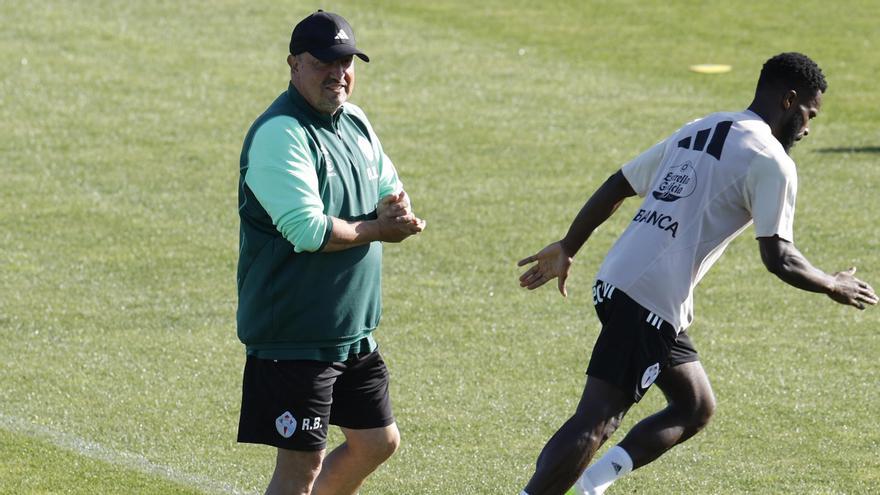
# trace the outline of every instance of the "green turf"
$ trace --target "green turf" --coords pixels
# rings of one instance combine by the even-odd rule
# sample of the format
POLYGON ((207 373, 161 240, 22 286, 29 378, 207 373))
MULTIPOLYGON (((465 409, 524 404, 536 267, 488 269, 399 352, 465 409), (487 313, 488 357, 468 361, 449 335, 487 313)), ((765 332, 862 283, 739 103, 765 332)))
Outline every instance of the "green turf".
MULTIPOLYGON (((391 369, 393 400, 404 442, 400 452, 368 480, 362 495, 495 494, 520 492, 545 441, 573 410, 583 384, 583 370, 598 327, 587 292, 599 262, 637 204, 632 201, 592 238, 577 260, 566 301, 549 287, 532 294, 518 288, 516 261, 562 235, 589 192, 626 160, 689 120, 709 112, 746 107, 762 62, 779 51, 803 50, 823 66, 830 85, 822 113, 793 153, 801 175, 795 237, 801 250, 819 266, 834 271, 856 264, 862 277, 879 285, 877 222, 880 144, 877 90, 880 4, 867 0, 834 2, 437 1, 321 2, 350 19, 371 64, 359 64, 354 101, 366 110, 429 228, 416 239, 386 249, 384 318, 377 337, 391 369), (694 63, 729 63, 734 71, 714 77, 686 71, 694 63)), ((236 188, 241 141, 250 123, 286 85, 286 47, 291 26, 320 2, 84 2, 0 2, 0 201, 0 456, 2 493, 260 493, 273 465, 269 448, 235 444, 243 350, 235 336, 236 188)), ((879 311, 858 312, 786 287, 766 273, 747 230, 698 288, 693 335, 718 396, 719 412, 707 431, 616 485, 609 493, 743 493, 870 494, 880 485, 877 371, 879 311)), ((663 403, 656 391, 631 412, 623 428, 663 403)))
MULTIPOLYGON (((138 465, 140 469, 134 470, 119 466, 113 462, 101 461, 100 452, 96 453, 93 446, 83 443, 66 443, 57 437, 48 442, 29 436, 12 433, 6 429, 0 429, 0 451, 4 454, 0 459, 0 467, 3 473, 0 494, 44 493, 59 493, 89 495, 98 493, 108 495, 113 494, 126 495, 135 493, 142 494, 198 494, 202 491, 182 483, 170 483, 165 477, 165 470, 145 463, 140 459, 129 459, 132 465, 138 465), (55 443, 64 446, 59 448, 55 443)), ((192 480, 197 483, 203 480, 192 480)))

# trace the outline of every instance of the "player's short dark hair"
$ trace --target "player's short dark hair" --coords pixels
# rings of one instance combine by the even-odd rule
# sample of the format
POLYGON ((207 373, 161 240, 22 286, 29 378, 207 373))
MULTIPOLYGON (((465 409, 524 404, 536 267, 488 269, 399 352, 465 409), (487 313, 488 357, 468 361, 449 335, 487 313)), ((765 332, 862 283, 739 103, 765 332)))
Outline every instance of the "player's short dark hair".
POLYGON ((758 90, 766 89, 783 86, 787 89, 806 90, 812 93, 820 92, 825 93, 827 89, 827 83, 822 71, 816 63, 806 55, 795 52, 786 52, 775 56, 766 61, 761 71, 757 86, 758 90))

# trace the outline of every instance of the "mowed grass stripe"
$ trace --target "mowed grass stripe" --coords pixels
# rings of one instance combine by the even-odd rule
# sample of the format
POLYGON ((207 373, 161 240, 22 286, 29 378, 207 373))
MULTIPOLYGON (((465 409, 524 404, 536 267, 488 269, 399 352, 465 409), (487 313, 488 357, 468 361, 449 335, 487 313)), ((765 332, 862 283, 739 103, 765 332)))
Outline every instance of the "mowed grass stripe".
POLYGON ((0 414, 0 465, 5 473, 0 493, 18 494, 25 493, 112 494, 202 494, 206 493, 229 494, 245 493, 228 484, 181 472, 170 467, 154 463, 139 455, 110 449, 61 430, 41 425, 35 425, 16 417, 0 414))

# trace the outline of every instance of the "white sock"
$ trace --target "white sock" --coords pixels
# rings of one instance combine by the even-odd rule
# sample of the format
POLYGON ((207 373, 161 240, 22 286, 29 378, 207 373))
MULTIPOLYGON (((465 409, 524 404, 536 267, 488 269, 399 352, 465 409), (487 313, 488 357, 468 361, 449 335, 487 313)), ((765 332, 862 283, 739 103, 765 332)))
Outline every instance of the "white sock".
POLYGON ((619 446, 614 446, 601 458, 588 468, 581 476, 575 485, 574 490, 575 494, 580 495, 602 495, 611 484, 618 479, 631 472, 633 467, 632 460, 627 452, 619 446))
POLYGON ((530 495, 524 490, 522 491, 521 491, 519 495, 530 495))

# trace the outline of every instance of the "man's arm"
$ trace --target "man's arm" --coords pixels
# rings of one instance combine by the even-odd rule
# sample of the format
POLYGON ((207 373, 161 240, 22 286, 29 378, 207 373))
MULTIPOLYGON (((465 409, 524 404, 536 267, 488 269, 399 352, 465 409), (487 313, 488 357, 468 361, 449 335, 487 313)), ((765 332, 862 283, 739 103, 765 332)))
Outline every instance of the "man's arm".
POLYGON ((584 205, 572 223, 566 235, 562 240, 552 243, 537 253, 519 261, 517 266, 523 266, 537 261, 538 263, 527 270, 520 278, 520 285, 531 290, 538 288, 554 278, 558 278, 558 289, 563 296, 568 296, 565 285, 573 258, 595 229, 611 216, 625 199, 637 194, 619 169, 599 187, 584 205))
POLYGON ((374 241, 393 242, 400 242, 408 237, 419 233, 425 228, 426 222, 416 217, 413 213, 409 197, 405 191, 392 161, 385 153, 381 144, 364 112, 357 105, 348 104, 347 109, 366 127, 368 140, 377 159, 378 176, 377 183, 380 200, 376 210, 377 220, 361 222, 351 222, 331 217, 332 225, 330 237, 321 252, 330 252, 342 250, 374 241))
POLYGON ((853 306, 859 309, 864 309, 866 304, 875 305, 879 299, 870 285, 854 277, 855 267, 848 270, 829 274, 813 266, 793 244, 777 236, 772 237, 758 237, 759 247, 762 260, 766 268, 787 284, 802 290, 826 294, 833 300, 841 304, 853 306))
POLYGON ((293 245, 296 252, 337 251, 375 241, 398 242, 423 230, 425 223, 412 214, 408 196, 404 191, 390 162, 379 192, 395 189, 399 192, 385 193, 377 206, 377 220, 350 222, 324 214, 313 158, 310 153, 305 132, 293 118, 281 116, 268 120, 255 133, 248 154, 249 166, 245 176, 245 182, 281 234, 293 245))
POLYGON ((420 233, 426 225, 425 221, 414 216, 410 208, 408 196, 403 190, 399 193, 387 195, 381 199, 377 209, 377 218, 373 220, 351 222, 331 216, 332 228, 329 239, 323 248, 321 252, 334 252, 375 241, 392 242, 400 242, 413 235, 420 233))
POLYGON ((589 199, 582 208, 570 226, 566 235, 560 242, 565 252, 569 257, 573 258, 595 229, 610 217, 627 197, 637 195, 621 171, 619 170, 603 183, 589 199))

